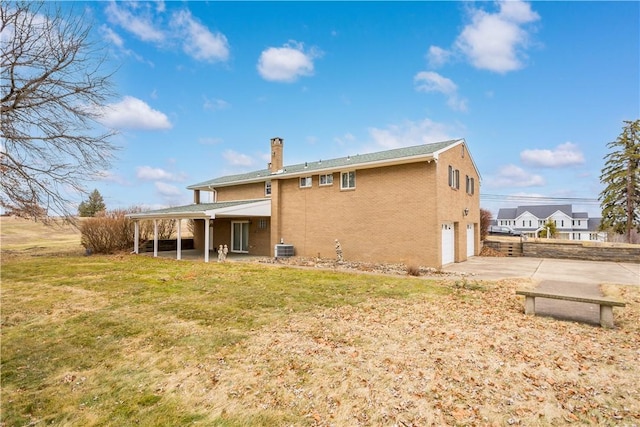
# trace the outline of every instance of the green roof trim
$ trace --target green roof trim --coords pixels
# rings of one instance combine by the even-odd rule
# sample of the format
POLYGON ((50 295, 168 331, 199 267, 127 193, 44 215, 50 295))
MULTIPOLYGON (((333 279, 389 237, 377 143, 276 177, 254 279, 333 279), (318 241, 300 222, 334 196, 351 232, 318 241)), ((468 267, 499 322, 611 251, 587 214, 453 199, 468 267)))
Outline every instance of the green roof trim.
POLYGON ((347 169, 356 166, 364 166, 371 163, 408 159, 413 157, 434 155, 440 151, 463 141, 462 138, 440 142, 420 145, 364 154, 358 154, 351 156, 284 166, 282 172, 272 173, 269 169, 265 169, 239 174, 224 176, 188 186, 187 189, 197 189, 249 182, 257 182, 294 175, 298 175, 304 172, 318 172, 324 170, 343 168, 347 169))

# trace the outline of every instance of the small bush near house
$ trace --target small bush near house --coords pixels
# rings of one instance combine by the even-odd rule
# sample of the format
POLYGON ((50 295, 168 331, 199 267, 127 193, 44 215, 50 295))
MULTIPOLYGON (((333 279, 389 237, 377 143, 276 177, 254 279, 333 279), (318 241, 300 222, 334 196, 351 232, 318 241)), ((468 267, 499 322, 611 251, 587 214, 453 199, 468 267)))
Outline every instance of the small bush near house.
POLYGON ((112 210, 114 211, 105 212, 91 218, 88 218, 82 222, 80 227, 81 237, 81 245, 86 249, 94 253, 111 254, 123 250, 132 248, 134 243, 134 222, 124 216, 131 211, 125 210, 112 210))
MULTIPOLYGON (((133 249, 134 244, 134 222, 124 216, 131 213, 143 212, 139 206, 131 208, 102 212, 92 218, 88 218, 82 222, 80 229, 82 246, 94 253, 111 254, 120 251, 133 249)), ((176 219, 157 220, 159 239, 171 239, 175 233, 176 219)), ((154 238, 154 221, 140 221, 139 235, 140 243, 154 238)))
POLYGON ((407 275, 414 276, 420 276, 420 268, 416 266, 412 265, 413 266, 407 266, 407 275))
POLYGON ((480 236, 481 240, 485 240, 486 237, 488 233, 488 230, 492 220, 492 214, 489 210, 481 208, 480 211, 480 236))

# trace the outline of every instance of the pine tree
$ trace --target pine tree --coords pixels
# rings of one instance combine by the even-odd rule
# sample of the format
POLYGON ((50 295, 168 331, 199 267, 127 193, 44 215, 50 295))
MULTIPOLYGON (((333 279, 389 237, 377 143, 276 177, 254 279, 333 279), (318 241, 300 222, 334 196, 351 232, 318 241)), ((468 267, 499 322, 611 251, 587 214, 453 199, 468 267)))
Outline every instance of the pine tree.
POLYGON ((601 230, 611 230, 619 234, 625 234, 627 242, 631 242, 631 232, 635 228, 640 232, 640 120, 624 121, 623 130, 616 140, 606 145, 612 151, 604 157, 605 163, 601 173, 600 179, 605 188, 600 194, 599 198, 602 210, 602 221, 600 226, 601 230))
POLYGON ((89 196, 88 201, 81 202, 78 208, 78 212, 80 217, 94 217, 98 213, 104 211, 106 208, 102 195, 101 195, 96 188, 89 196))

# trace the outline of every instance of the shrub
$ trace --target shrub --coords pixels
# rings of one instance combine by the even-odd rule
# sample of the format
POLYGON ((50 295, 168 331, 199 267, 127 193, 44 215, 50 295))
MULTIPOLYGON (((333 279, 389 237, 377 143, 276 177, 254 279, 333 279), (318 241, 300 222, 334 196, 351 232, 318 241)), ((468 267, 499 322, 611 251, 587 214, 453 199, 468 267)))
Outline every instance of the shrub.
POLYGON ((123 210, 114 210, 107 212, 103 212, 94 217, 83 220, 80 227, 81 237, 81 245, 94 253, 98 253, 109 254, 132 248, 134 241, 134 222, 124 216, 131 211, 123 210))
MULTIPOLYGON (((131 250, 134 245, 134 235, 135 227, 134 222, 125 216, 126 214, 142 212, 142 208, 136 207, 131 208, 100 212, 94 217, 83 220, 80 227, 82 246, 94 253, 108 254, 124 250, 131 250)), ((158 239, 171 239, 175 233, 176 225, 176 219, 157 220, 158 226, 158 239)), ((139 243, 154 239, 154 221, 139 221, 139 243)))
POLYGON ((412 265, 413 266, 408 266, 406 270, 407 270, 407 274, 413 276, 419 276, 421 275, 420 268, 412 265))
POLYGON ((480 211, 480 239, 484 241, 488 233, 488 230, 492 220, 492 214, 489 210, 481 208, 480 211))

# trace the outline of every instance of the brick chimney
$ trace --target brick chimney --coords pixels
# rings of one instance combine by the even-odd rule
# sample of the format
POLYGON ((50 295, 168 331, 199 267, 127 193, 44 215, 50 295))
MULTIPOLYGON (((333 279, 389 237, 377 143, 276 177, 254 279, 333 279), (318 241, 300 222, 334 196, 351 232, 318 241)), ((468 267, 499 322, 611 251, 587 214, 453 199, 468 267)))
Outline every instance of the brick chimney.
POLYGON ((271 161, 269 164, 269 168, 272 173, 276 172, 283 169, 283 138, 276 137, 271 139, 271 161))

